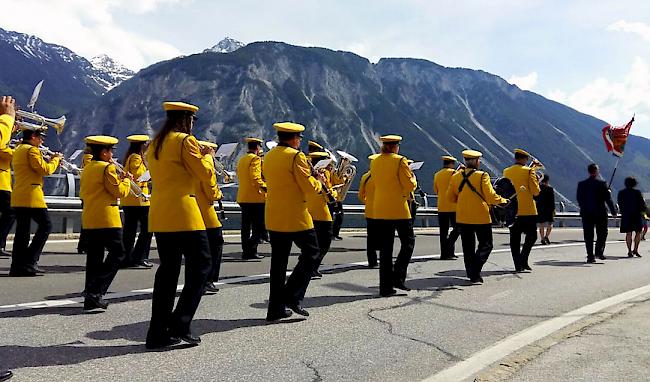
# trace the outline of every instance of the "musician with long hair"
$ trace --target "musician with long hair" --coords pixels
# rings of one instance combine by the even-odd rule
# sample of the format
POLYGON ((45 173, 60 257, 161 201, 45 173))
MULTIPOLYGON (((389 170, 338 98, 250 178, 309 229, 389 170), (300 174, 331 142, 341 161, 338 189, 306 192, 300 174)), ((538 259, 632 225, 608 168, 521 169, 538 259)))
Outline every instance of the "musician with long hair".
POLYGON ((415 238, 409 205, 410 196, 417 186, 415 178, 407 163, 407 159, 399 154, 399 147, 402 137, 397 135, 385 135, 380 138, 382 145, 381 154, 370 163, 370 175, 375 181, 375 193, 372 207, 375 219, 377 237, 379 241, 380 251, 380 295, 384 297, 392 296, 396 293, 395 289, 410 290, 405 284, 408 266, 414 250, 415 238), (400 251, 393 266, 393 253, 394 237, 396 230, 400 241, 400 251))
POLYGON ((214 165, 214 156, 217 145, 211 142, 203 141, 198 141, 202 150, 204 161, 211 170, 211 176, 209 181, 195 181, 196 197, 206 228, 211 258, 211 267, 204 288, 204 293, 214 293, 219 290, 215 284, 219 278, 224 242, 221 223, 214 207, 214 202, 222 199, 223 195, 217 183, 216 171, 214 165))
POLYGON ((84 139, 91 149, 93 154, 93 160, 85 166, 81 174, 80 187, 80 197, 83 201, 82 222, 87 240, 87 251, 84 311, 88 312, 105 311, 108 305, 102 298, 106 293, 125 257, 125 252, 122 241, 122 226, 117 199, 126 197, 130 189, 130 180, 127 173, 123 173, 119 179, 115 166, 112 162, 114 145, 118 144, 118 139, 110 136, 89 136, 84 139), (104 258, 105 249, 109 254, 104 258))
MULTIPOLYGON (((379 250, 378 241, 375 232, 376 231, 374 219, 373 205, 375 190, 375 186, 374 181, 370 175, 370 170, 361 177, 359 186, 358 195, 359 200, 365 205, 364 211, 364 215, 366 219, 367 254, 368 268, 374 268, 378 266, 378 260, 377 251, 379 250)), ((367 157, 371 162, 380 154, 373 154, 367 157)))
MULTIPOLYGON (((148 261, 152 237, 152 233, 148 230, 148 219, 150 204, 148 200, 131 192, 125 197, 120 199, 120 204, 124 212, 124 230, 123 239, 126 256, 123 263, 123 267, 128 267, 144 269, 149 269, 153 267, 152 263, 148 261), (139 224, 140 232, 136 242, 135 238, 139 224)), ((146 173, 147 169, 143 159, 143 155, 149 138, 147 135, 131 135, 126 138, 130 144, 123 161, 124 170, 133 175, 136 183, 145 195, 149 195, 148 185, 148 181, 138 181, 138 179, 146 173)))
POLYGON ((34 276, 42 272, 37 265, 42 251, 52 229, 52 224, 48 212, 43 191, 44 176, 50 175, 55 172, 59 165, 62 155, 57 153, 48 161, 44 159, 39 147, 43 144, 45 136, 45 127, 41 130, 23 130, 22 143, 15 149, 12 161, 15 179, 14 190, 11 196, 11 206, 16 212, 16 229, 12 255, 12 262, 9 275, 19 277, 34 276), (30 245, 30 237, 31 219, 37 223, 37 229, 30 245))
POLYGON ((455 255, 455 243, 459 236, 459 231, 456 225, 456 204, 450 201, 447 197, 447 192, 452 175, 456 172, 455 168, 457 160, 454 156, 446 155, 442 157, 443 164, 443 168, 434 174, 434 191, 438 197, 438 205, 439 235, 441 255, 440 260, 452 260, 457 258, 455 255))
POLYGON ((199 107, 183 102, 166 102, 162 105, 166 113, 166 120, 151 142, 145 156, 148 163, 152 181, 152 191, 149 218, 149 230, 155 234, 160 262, 155 278, 152 300, 152 315, 145 346, 149 349, 159 349, 177 344, 181 340, 195 345, 200 343, 200 338, 191 333, 191 322, 200 302, 211 265, 206 227, 195 196, 195 181, 206 182, 210 181, 212 173, 208 163, 204 159, 197 140, 191 135, 196 112, 199 107), (185 260, 185 283, 175 310, 174 303, 179 275, 183 256, 185 260))
POLYGON ((239 159, 237 167, 237 178, 239 182, 239 186, 237 194, 237 202, 241 208, 241 233, 242 259, 247 260, 264 258, 257 253, 258 244, 263 235, 265 230, 264 223, 264 213, 266 197, 266 184, 262 176, 262 160, 260 155, 262 151, 262 139, 250 137, 245 139, 247 146, 247 153, 239 159))
POLYGON ((479 169, 482 153, 474 150, 466 150, 462 152, 466 167, 452 175, 447 192, 447 197, 449 201, 456 204, 456 221, 460 231, 464 262, 467 276, 472 283, 484 283, 481 275, 482 267, 487 261, 493 248, 493 242, 490 209, 490 205, 506 204, 508 200, 498 195, 492 186, 489 174, 479 169))
POLYGON ((515 149, 514 154, 515 164, 503 170, 503 176, 510 180, 516 191, 517 199, 517 213, 514 224, 509 228, 510 232, 510 246, 514 265, 516 272, 531 271, 528 259, 533 246, 537 239, 537 210, 534 198, 539 195, 540 191, 539 181, 533 169, 527 165, 531 155, 522 149, 515 149), (523 246, 521 243, 521 236, 523 233, 525 236, 523 246))
MULTIPOLYGON (((324 183, 319 194, 309 193, 306 196, 307 207, 313 221, 320 253, 312 273, 312 278, 322 278, 323 276, 318 269, 322 262, 330 247, 332 239, 332 217, 327 204, 335 201, 332 195, 324 183)), ((314 167, 319 161, 330 158, 328 152, 312 152, 308 155, 314 167)), ((324 169, 319 171, 322 173, 324 169)))

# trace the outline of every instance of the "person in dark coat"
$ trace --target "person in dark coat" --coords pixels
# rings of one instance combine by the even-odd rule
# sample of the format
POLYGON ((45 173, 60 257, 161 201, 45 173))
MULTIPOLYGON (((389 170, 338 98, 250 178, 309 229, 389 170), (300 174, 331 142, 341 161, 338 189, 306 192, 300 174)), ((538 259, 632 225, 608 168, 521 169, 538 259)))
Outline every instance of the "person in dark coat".
POLYGON ((620 232, 626 234, 626 242, 628 250, 628 257, 642 257, 638 252, 639 245, 643 228, 643 215, 647 207, 642 194, 636 187, 638 181, 633 177, 627 177, 624 182, 626 188, 620 191, 617 198, 621 216, 620 232), (632 250, 632 233, 634 232, 634 247, 632 250))
POLYGON ((605 246, 608 232, 608 223, 607 206, 611 213, 612 217, 617 218, 617 212, 612 200, 610 191, 607 186, 606 182, 599 178, 599 168, 597 164, 593 163, 588 166, 589 178, 578 183, 576 200, 577 199, 580 209, 580 215, 582 219, 584 238, 587 254, 587 262, 592 263, 596 262, 594 256, 602 260, 606 258, 604 255, 605 246), (594 227, 596 230, 596 244, 594 249, 594 227))
POLYGON ((541 180, 539 195, 535 199, 538 214, 537 219, 539 229, 539 233, 541 240, 541 244, 546 245, 551 244, 549 236, 553 227, 555 212, 555 202, 554 189, 549 184, 550 178, 546 173, 541 180))

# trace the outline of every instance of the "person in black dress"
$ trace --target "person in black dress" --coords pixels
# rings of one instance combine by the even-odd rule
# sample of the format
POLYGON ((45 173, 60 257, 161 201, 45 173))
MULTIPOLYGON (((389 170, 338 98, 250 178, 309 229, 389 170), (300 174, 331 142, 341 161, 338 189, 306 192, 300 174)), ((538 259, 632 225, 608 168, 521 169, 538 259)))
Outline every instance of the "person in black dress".
POLYGON ((641 233, 643 229, 643 215, 647 208, 641 192, 636 188, 637 182, 634 177, 627 177, 624 182, 626 188, 618 192, 618 201, 621 217, 620 232, 626 234, 626 242, 628 250, 628 257, 642 257, 638 252, 638 249, 641 238, 641 233), (632 249, 632 233, 634 232, 634 246, 632 249))
POLYGON ((535 198, 538 215, 538 221, 539 233, 541 240, 541 244, 546 245, 550 244, 549 236, 553 227, 555 212, 555 204, 554 189, 549 184, 549 177, 546 173, 542 179, 540 186, 540 194, 535 198))

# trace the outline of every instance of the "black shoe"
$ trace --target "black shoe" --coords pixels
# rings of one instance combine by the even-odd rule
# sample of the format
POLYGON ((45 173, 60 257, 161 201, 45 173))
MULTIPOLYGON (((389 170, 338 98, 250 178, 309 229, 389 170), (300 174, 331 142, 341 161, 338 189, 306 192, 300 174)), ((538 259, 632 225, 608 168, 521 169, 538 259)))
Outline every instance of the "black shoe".
POLYGON ((161 340, 157 340, 153 341, 148 339, 145 345, 146 349, 151 350, 156 350, 165 348, 173 346, 178 344, 182 341, 178 338, 167 336, 167 337, 161 340))
POLYGON ((103 300, 100 295, 86 294, 84 302, 83 312, 88 313, 97 313, 106 311, 107 307, 108 307, 108 303, 103 300))
POLYGON ((0 382, 9 380, 10 379, 13 377, 13 373, 11 371, 7 370, 0 370, 0 382))
POLYGON ((312 280, 321 279, 323 278, 323 274, 318 271, 314 271, 311 276, 311 278, 312 280))
POLYGON ((41 276, 41 274, 39 274, 33 271, 16 271, 10 270, 9 275, 11 277, 32 277, 41 276))
POLYGON ((151 262, 147 260, 144 260, 142 261, 138 264, 147 268, 153 268, 154 264, 151 262))
POLYGON ((259 254, 256 254, 252 255, 242 255, 242 259, 245 260, 259 260, 264 258, 264 256, 259 254))
POLYGON ((632 258, 634 257, 634 253, 632 252, 628 252, 627 258, 628 256, 628 258, 632 258))
POLYGON ((288 304, 287 307, 291 310, 297 314, 302 316, 307 317, 309 316, 309 312, 302 307, 301 305, 297 304, 288 304))
POLYGON ((481 284, 483 283, 483 279, 481 277, 478 277, 470 279, 470 282, 473 284, 481 284))
POLYGON ((598 255, 600 256, 595 256, 599 259, 602 260, 606 260, 606 256, 602 255, 598 255))
POLYGON ((368 267, 370 268, 374 268, 378 267, 378 264, 375 260, 375 262, 368 262, 368 267))
POLYGON ((633 252, 635 256, 641 258, 639 257, 643 257, 636 251, 633 252))
POLYGON ((515 268, 515 273, 522 273, 523 271, 523 269, 521 268, 515 268))
POLYGON ((528 271, 532 271, 531 267, 529 265, 525 265, 524 264, 523 269, 528 271))
POLYGON ((38 274, 43 274, 47 273, 47 271, 37 266, 34 266, 33 271, 38 274))
POLYGON ((335 241, 340 241, 344 239, 340 236, 334 236, 333 239, 335 241))
POLYGON ((201 342, 201 338, 198 336, 193 335, 191 332, 189 332, 182 334, 178 334, 171 332, 170 333, 171 338, 177 339, 192 345, 199 345, 201 342))
POLYGON ((593 258, 587 258, 586 262, 589 263, 594 263, 597 261, 593 258))
POLYGON ((12 256, 10 252, 8 252, 4 249, 1 249, 0 252, 0 257, 10 257, 12 256))
POLYGON ((291 317, 293 313, 292 311, 288 309, 284 309, 284 312, 282 312, 278 314, 267 313, 266 320, 269 321, 277 321, 282 319, 291 317))
POLYGON ((383 297, 390 297, 396 295, 397 291, 395 289, 391 289, 393 290, 384 293, 380 293, 380 296, 383 297))
POLYGON ((393 286, 398 289, 406 291, 410 291, 411 289, 407 287, 404 283, 396 282, 394 282, 393 286))
POLYGON ((204 286, 204 295, 206 292, 215 293, 219 291, 219 289, 215 284, 214 282, 207 282, 204 286))

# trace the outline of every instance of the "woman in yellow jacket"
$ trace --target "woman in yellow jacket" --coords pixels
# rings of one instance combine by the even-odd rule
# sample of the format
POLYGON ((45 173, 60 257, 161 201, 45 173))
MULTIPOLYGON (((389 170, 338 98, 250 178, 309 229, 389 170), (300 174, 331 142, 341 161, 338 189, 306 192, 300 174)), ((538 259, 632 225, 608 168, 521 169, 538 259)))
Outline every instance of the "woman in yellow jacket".
POLYGON ((15 149, 12 161, 15 179, 14 189, 11 196, 11 206, 16 210, 16 230, 12 255, 12 262, 9 276, 23 277, 28 276, 36 276, 39 271, 37 264, 52 227, 47 208, 43 191, 43 176, 51 175, 58 168, 61 156, 60 154, 55 155, 49 162, 43 159, 39 146, 43 143, 45 135, 44 130, 34 131, 24 129, 22 143, 15 149), (38 226, 35 234, 30 245, 30 231, 32 218, 38 226))
MULTIPOLYGON (((321 190, 318 194, 312 193, 306 194, 307 208, 313 220, 314 226, 320 253, 312 273, 312 278, 322 278, 323 276, 318 269, 322 261, 329 250, 333 236, 333 220, 327 204, 336 202, 330 190, 323 184, 321 190)), ((308 153, 314 167, 320 161, 329 158, 328 152, 315 152, 308 153)))
POLYGON ((149 146, 146 156, 152 181, 152 191, 149 218, 149 230, 155 234, 160 262, 155 278, 152 302, 152 315, 145 346, 149 349, 158 349, 176 344, 181 340, 191 344, 200 344, 200 338, 192 334, 190 328, 192 319, 200 302, 211 265, 211 261, 205 224, 196 199, 195 181, 209 182, 212 174, 209 164, 204 160, 197 139, 191 135, 197 106, 181 102, 164 102, 163 107, 166 112, 166 119, 149 146), (179 275, 183 256, 185 257, 185 283, 175 310, 174 303, 179 275))
POLYGON ((10 254, 5 251, 7 237, 15 221, 15 212, 11 207, 12 178, 11 175, 11 162, 14 150, 7 145, 0 146, 0 224, 0 256, 10 256, 10 254))
POLYGON ((211 169, 211 176, 209 181, 195 181, 196 197, 206 228, 211 258, 211 269, 208 275, 204 288, 204 293, 210 292, 214 293, 219 290, 215 284, 219 278, 224 242, 222 230, 222 224, 219 220, 214 206, 214 202, 221 199, 223 196, 218 186, 214 164, 214 156, 217 145, 213 143, 205 141, 198 141, 204 154, 204 161, 208 164, 211 169))
MULTIPOLYGON (((120 200, 120 204, 124 212, 124 231, 123 240, 126 256, 122 266, 143 269, 150 269, 154 265, 148 261, 149 257, 152 235, 148 229, 148 219, 150 204, 149 200, 136 196, 132 191, 128 195, 120 200), (136 243, 135 238, 138 226, 140 226, 140 232, 136 243)), ((147 169, 143 160, 143 156, 149 137, 146 135, 131 135, 126 138, 130 143, 129 147, 123 161, 124 170, 131 174, 142 191, 144 195, 149 195, 148 182, 146 181, 141 182, 136 180, 146 173, 147 169)))
MULTIPOLYGON (((80 230, 80 233, 78 241, 77 252, 80 254, 87 253, 87 248, 88 246, 87 237, 82 223, 80 230)), ((93 157, 92 153, 92 149, 87 145, 84 150, 81 166, 82 169, 89 165, 93 157)), ((82 202, 82 209, 83 207, 83 200, 82 202)))
POLYGON ((93 152, 93 160, 85 166, 81 174, 80 187, 80 197, 83 201, 82 222, 87 241, 87 254, 84 311, 88 312, 101 311, 105 310, 108 305, 101 297, 106 293, 116 274, 125 256, 125 252, 122 242, 122 224, 117 199, 125 197, 129 193, 130 187, 130 181, 124 173, 119 179, 115 166, 112 162, 114 145, 118 142, 117 138, 106 136, 88 136, 85 140, 93 152), (104 260, 105 249, 109 253, 104 260))
MULTIPOLYGON (((375 228, 373 208, 374 192, 375 187, 373 179, 370 177, 370 173, 368 170, 361 178, 359 186, 358 195, 359 200, 365 205, 364 212, 367 225, 366 231, 367 239, 367 255, 368 265, 371 269, 377 267, 378 263, 377 251, 379 247, 378 243, 379 239, 375 234, 376 228, 375 228)), ((373 154, 367 157, 371 162, 380 154, 373 154)))

